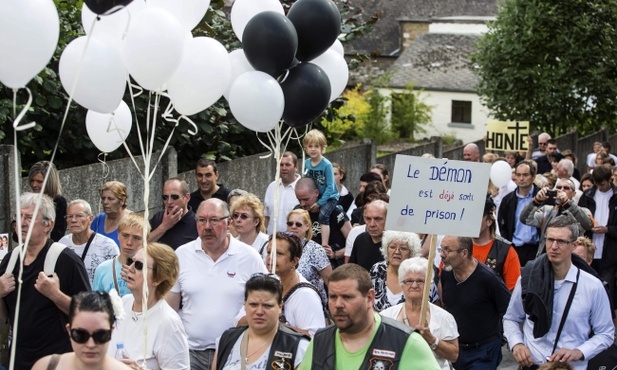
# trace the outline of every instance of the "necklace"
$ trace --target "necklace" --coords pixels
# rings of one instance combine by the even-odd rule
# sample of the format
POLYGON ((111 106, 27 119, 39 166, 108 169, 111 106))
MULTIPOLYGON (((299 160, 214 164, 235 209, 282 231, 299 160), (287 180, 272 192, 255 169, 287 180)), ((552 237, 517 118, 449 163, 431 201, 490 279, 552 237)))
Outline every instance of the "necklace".
POLYGON ((249 358, 251 357, 264 348, 266 344, 270 343, 270 339, 265 340, 258 349, 249 354, 248 355, 249 339, 249 334, 247 331, 246 336, 246 342, 245 351, 246 355, 244 359, 246 365, 247 364, 248 365, 249 358))

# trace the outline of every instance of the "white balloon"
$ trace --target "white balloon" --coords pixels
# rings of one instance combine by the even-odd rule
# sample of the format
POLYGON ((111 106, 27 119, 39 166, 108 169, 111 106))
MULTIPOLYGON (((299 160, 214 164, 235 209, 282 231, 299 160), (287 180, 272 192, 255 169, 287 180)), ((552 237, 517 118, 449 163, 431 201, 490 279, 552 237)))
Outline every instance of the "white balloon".
POLYGON ((90 110, 101 113, 109 113, 114 111, 118 106, 124 94, 126 83, 127 74, 119 51, 108 42, 91 37, 88 44, 88 36, 83 36, 74 40, 66 47, 61 56, 59 64, 59 76, 63 87, 69 96, 73 91, 73 99, 82 106, 90 110), (72 90, 76 80, 75 90, 72 90))
POLYGON ((338 40, 335 40, 331 47, 328 49, 336 52, 343 57, 344 57, 344 48, 340 40, 336 39, 338 40))
POLYGON ((197 37, 185 42, 184 55, 180 66, 169 80, 167 84, 168 92, 175 109, 180 113, 190 115, 197 113, 207 108, 218 100, 229 86, 231 78, 231 67, 227 51, 223 45, 214 39, 206 37, 197 37))
POLYGON ((23 87, 46 66, 53 54, 58 43, 59 31, 59 18, 53 0, 1 0, 0 5, 0 81, 6 86, 14 89, 23 87))
POLYGON ((282 116, 284 108, 284 95, 279 83, 272 77, 264 72, 256 71, 250 71, 239 76, 232 84, 229 96, 229 101, 230 109, 235 118, 244 126, 249 129, 259 132, 266 132, 272 130, 280 120, 282 116))
POLYGON ((131 131, 132 125, 132 117, 131 112, 127 104, 122 100, 117 109, 112 113, 103 114, 91 111, 88 111, 86 117, 86 126, 87 132, 91 140, 100 151, 107 153, 114 151, 123 143, 131 131))
POLYGON ((273 11, 284 15, 284 11, 281 3, 277 0, 235 0, 231 12, 231 21, 233 30, 239 40, 242 41, 242 35, 245 28, 250 19, 257 14, 264 11, 273 11))
POLYGON ((171 77, 180 64, 183 54, 185 34, 181 25, 175 17, 161 9, 147 7, 132 20, 122 48, 125 62, 127 69, 133 78, 146 90, 160 90, 161 86, 171 77))
POLYGON ((182 25, 183 29, 189 31, 196 27, 201 21, 205 15, 210 5, 210 0, 175 0, 177 1, 169 0, 147 0, 148 7, 158 8, 168 12, 178 19, 178 20, 182 25))
POLYGON ((242 49, 238 49, 229 53, 229 57, 231 65, 231 74, 230 83, 223 95, 224 95, 227 100, 229 100, 229 92, 232 84, 238 76, 246 72, 255 70, 248 61, 242 49))
POLYGON ((512 176, 512 169, 510 165, 505 161, 500 160, 493 163, 491 167, 490 174, 490 179, 496 187, 500 188, 506 185, 511 180, 512 176))
POLYGON ((82 7, 81 18, 82 24, 86 34, 90 34, 92 28, 92 35, 100 39, 108 41, 114 44, 119 44, 124 34, 127 30, 130 21, 140 12, 145 9, 146 5, 144 0, 133 0, 130 4, 118 11, 109 15, 101 16, 97 20, 97 15, 89 9, 85 2, 82 7))
POLYGON ((336 99, 344 90, 347 85, 349 74, 347 63, 343 57, 333 50, 328 50, 310 62, 322 68, 328 77, 330 82, 331 88, 330 102, 336 99))

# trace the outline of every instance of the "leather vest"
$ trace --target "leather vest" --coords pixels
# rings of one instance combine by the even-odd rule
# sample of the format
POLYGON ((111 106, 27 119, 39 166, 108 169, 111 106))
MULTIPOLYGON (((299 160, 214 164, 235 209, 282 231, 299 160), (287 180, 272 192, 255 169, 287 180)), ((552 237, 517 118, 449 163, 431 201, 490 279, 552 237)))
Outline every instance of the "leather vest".
MULTIPOLYGON (((268 358, 268 363, 272 369, 293 369, 298 345, 301 339, 309 339, 304 336, 289 329, 279 324, 279 329, 273 340, 268 358)), ((219 343, 217 361, 217 370, 221 370, 224 366, 233 347, 241 335, 249 326, 243 326, 236 328, 231 328, 225 331, 221 337, 219 343)))
POLYGON ((508 242, 498 237, 494 239, 493 244, 486 258, 485 265, 495 271, 497 275, 505 281, 503 277, 503 269, 505 262, 511 243, 508 242))
MULTIPOLYGON (((378 368, 388 370, 393 370, 398 369, 402 354, 404 348, 411 332, 411 328, 390 318, 382 317, 381 322, 367 351, 365 357, 359 370, 368 370, 378 368), (378 367, 379 362, 381 362, 382 367, 378 367)), ((336 362, 335 355, 335 338, 336 326, 333 325, 317 331, 313 339, 313 349, 312 370, 331 370, 335 369, 336 362)))

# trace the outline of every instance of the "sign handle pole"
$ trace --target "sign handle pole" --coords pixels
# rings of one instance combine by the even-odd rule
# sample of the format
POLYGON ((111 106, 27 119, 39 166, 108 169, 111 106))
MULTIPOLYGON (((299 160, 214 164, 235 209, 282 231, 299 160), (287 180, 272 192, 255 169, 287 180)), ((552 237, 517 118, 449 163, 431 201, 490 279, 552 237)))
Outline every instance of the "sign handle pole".
POLYGON ((428 311, 429 295, 432 282, 433 274, 433 268, 436 249, 437 235, 431 234, 430 236, 431 240, 428 258, 428 266, 425 281, 421 306, 420 317, 419 325, 423 326, 425 325, 426 315, 428 311))

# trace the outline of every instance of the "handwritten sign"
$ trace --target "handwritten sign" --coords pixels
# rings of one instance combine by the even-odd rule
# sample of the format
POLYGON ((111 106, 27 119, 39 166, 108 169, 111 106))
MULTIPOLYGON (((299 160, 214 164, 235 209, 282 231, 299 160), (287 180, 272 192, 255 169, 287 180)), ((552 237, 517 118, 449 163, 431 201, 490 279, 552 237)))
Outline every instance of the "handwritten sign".
POLYGON ((526 151, 528 148, 527 138, 529 135, 529 128, 530 126, 528 121, 503 121, 489 120, 487 123, 487 130, 485 146, 487 150, 522 151, 526 151))
POLYGON ((393 175, 393 181, 385 229, 412 232, 445 235, 477 237, 479 233, 489 180, 490 164, 442 159, 432 159, 401 155, 397 155, 393 175))

